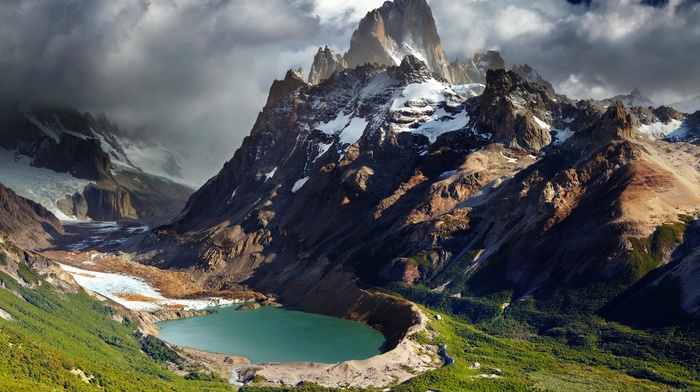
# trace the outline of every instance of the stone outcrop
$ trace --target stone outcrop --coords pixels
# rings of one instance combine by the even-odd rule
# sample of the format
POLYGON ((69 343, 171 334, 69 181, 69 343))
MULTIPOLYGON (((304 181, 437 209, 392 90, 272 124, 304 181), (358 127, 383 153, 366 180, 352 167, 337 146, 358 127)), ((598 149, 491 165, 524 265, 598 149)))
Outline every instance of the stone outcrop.
POLYGON ((466 63, 456 60, 450 63, 450 67, 449 80, 455 84, 470 84, 475 83, 482 84, 486 84, 486 75, 489 70, 505 69, 505 62, 498 51, 488 51, 484 53, 478 53, 466 63))
POLYGON ((388 66, 399 65, 406 56, 411 55, 426 63, 429 69, 454 84, 470 84, 475 83, 484 84, 486 73, 489 69, 505 69, 505 63, 498 52, 492 51, 476 55, 466 63, 456 60, 450 64, 444 52, 431 10, 425 0, 397 0, 392 2, 385 2, 383 6, 368 13, 361 21, 358 28, 353 34, 350 47, 344 57, 346 68, 353 68, 359 65, 375 63, 388 66))
POLYGON ((543 87, 527 83, 515 72, 502 70, 492 70, 487 73, 487 86, 479 101, 480 109, 479 119, 486 129, 493 133, 493 140, 504 144, 510 148, 522 148, 532 151, 538 151, 551 143, 550 129, 541 123, 546 121, 546 112, 548 107, 554 106, 555 97, 543 87), (540 123, 534 118, 540 119, 540 123))

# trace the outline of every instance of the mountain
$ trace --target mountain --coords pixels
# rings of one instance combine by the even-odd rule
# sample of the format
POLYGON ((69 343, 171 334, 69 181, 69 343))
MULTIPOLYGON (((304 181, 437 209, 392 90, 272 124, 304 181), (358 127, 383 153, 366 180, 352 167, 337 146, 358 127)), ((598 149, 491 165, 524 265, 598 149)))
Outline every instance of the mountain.
POLYGON ((342 56, 336 53, 327 45, 324 49, 320 48, 314 58, 309 74, 308 82, 312 84, 317 84, 324 80, 328 79, 330 77, 336 72, 341 72, 349 66, 342 56))
POLYGON ((669 105, 673 108, 681 112, 686 113, 693 113, 700 110, 700 96, 699 96, 691 100, 678 102, 669 105))
POLYGON ((641 106, 645 107, 649 106, 656 107, 655 103, 649 98, 645 96, 642 92, 635 88, 630 94, 626 95, 618 95, 608 100, 613 101, 621 101, 626 107, 641 106))
POLYGON ((525 64, 520 66, 513 65, 511 71, 515 72, 525 80, 531 83, 538 84, 546 88, 550 93, 556 93, 551 83, 547 81, 540 76, 538 72, 528 65, 525 64))
MULTIPOLYGON (((350 305, 371 300, 355 281, 376 285, 401 282, 464 297, 510 292, 513 300, 533 296, 543 300, 560 288, 593 290, 587 297, 600 308, 648 273, 681 254, 665 251, 643 256, 664 225, 680 225, 674 235, 680 238, 689 226, 679 223, 679 214, 693 215, 700 200, 700 173, 690 163, 698 152, 696 143, 700 122, 668 107, 630 106, 608 101, 574 101, 556 93, 527 66, 487 71, 482 95, 463 85, 455 85, 437 73, 423 55, 439 47, 437 39, 418 53, 423 59, 407 54, 398 66, 367 64, 339 71, 317 84, 308 84, 299 73, 290 70, 283 80, 273 82, 267 102, 248 137, 216 176, 194 193, 177 219, 151 232, 141 245, 141 261, 163 267, 190 271, 201 284, 215 290, 240 285, 280 295, 286 303, 316 312, 388 322, 382 315, 350 305)), ((372 12, 360 23, 353 48, 366 38, 375 43, 373 55, 386 54, 384 36, 365 37, 366 31, 394 31, 399 26, 413 26, 391 18, 401 14, 404 19, 421 1, 397 1, 372 12)), ((681 243, 674 240, 662 245, 672 252, 681 243)), ((635 90, 627 103, 640 101, 642 94, 635 90)), ((330 51, 322 50, 322 57, 340 59, 330 51)), ((422 26, 433 20, 424 15, 422 26)))
MULTIPOLYGON (((375 64, 387 66, 398 66, 406 56, 413 56, 426 64, 428 69, 456 85, 484 84, 487 69, 505 69, 505 64, 499 53, 494 51, 476 55, 466 63, 456 60, 450 63, 443 50, 431 9, 425 0, 403 0, 384 3, 381 7, 369 12, 360 22, 352 37, 349 50, 342 57, 328 47, 319 50, 314 59, 309 76, 309 83, 316 84, 326 79, 336 72, 366 64, 375 64)), ((479 86, 470 86, 475 92, 480 93, 479 86)))
POLYGON ((432 12, 425 0, 407 0, 395 2, 385 2, 380 8, 369 12, 360 22, 358 29, 353 33, 349 49, 345 56, 348 66, 352 68, 367 63, 374 63, 386 65, 399 65, 404 57, 410 54, 422 60, 435 72, 443 76, 449 75, 449 63, 442 48, 432 12))
POLYGON ((48 246, 51 240, 63 233, 63 227, 57 218, 47 210, 39 204, 19 196, 11 190, 0 184, 0 232, 4 233, 15 243, 23 247, 31 249, 43 248, 48 246))
POLYGON ((164 155, 162 147, 155 143, 150 145, 131 137, 114 125, 104 116, 94 117, 88 113, 81 114, 74 110, 49 108, 36 105, 4 104, 0 111, 0 181, 20 194, 41 203, 60 217, 100 220, 141 219, 147 221, 164 222, 176 215, 191 192, 189 188, 164 177, 145 172, 139 165, 145 163, 150 170, 148 163, 154 157, 164 157, 162 171, 177 177, 178 167, 172 154, 164 155))

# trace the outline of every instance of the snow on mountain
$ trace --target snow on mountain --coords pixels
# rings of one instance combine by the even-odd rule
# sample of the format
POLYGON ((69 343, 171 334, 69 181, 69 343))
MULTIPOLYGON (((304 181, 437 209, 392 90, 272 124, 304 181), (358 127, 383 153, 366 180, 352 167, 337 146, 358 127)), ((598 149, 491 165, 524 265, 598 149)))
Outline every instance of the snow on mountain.
POLYGON ((688 131, 688 129, 681 120, 672 120, 667 123, 659 121, 648 124, 643 124, 638 127, 637 131, 648 136, 649 138, 656 139, 662 139, 667 138, 670 140, 679 141, 684 139, 688 131))
POLYGON ((17 155, 15 152, 0 148, 0 182, 21 196, 41 204, 61 220, 71 220, 75 217, 69 217, 59 210, 57 203, 67 195, 83 192, 84 188, 94 182, 78 178, 66 173, 57 173, 48 169, 30 166, 31 159, 25 156, 17 155))
MULTIPOLYGON (((337 151, 342 154, 367 133, 390 131, 396 133, 408 132, 427 137, 429 143, 434 143, 437 138, 444 133, 465 128, 470 119, 463 104, 466 99, 478 95, 474 90, 484 87, 480 84, 452 86, 449 82, 438 78, 427 69, 425 63, 414 57, 409 56, 404 59, 403 67, 412 62, 414 66, 419 68, 412 80, 402 80, 402 73, 389 70, 377 70, 365 80, 330 92, 322 98, 316 98, 313 103, 314 115, 309 119, 311 123, 299 124, 301 129, 316 130, 337 138, 337 151), (366 110, 370 105, 372 110, 366 110)), ((325 153, 330 147, 328 143, 317 142, 318 153, 313 161, 325 153)))
MULTIPOLYGON (((109 298, 126 307, 133 310, 139 310, 154 311, 175 306, 181 306, 189 310, 202 309, 213 306, 231 305, 240 301, 217 298, 208 298, 191 300, 166 298, 148 283, 139 278, 120 274, 99 272, 81 269, 63 264, 59 264, 66 272, 70 273, 80 286, 109 298), (130 300, 129 297, 143 297, 151 300, 130 300)), ((93 259, 99 259, 101 254, 93 254, 93 259)))
POLYGON ((673 108, 683 113, 691 114, 699 110, 700 110, 700 96, 696 97, 696 98, 686 101, 677 102, 670 105, 673 108))
POLYGON ((616 101, 621 101, 627 107, 632 107, 639 106, 646 107, 650 106, 655 107, 656 105, 653 101, 642 93, 642 92, 635 88, 630 94, 626 95, 617 95, 609 100, 616 101))

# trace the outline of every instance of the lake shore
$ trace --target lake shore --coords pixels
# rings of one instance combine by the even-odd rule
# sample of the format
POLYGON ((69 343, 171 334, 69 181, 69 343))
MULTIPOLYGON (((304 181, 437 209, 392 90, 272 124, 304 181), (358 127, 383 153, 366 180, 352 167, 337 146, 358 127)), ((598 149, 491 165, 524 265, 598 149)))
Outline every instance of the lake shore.
POLYGON ((241 380, 250 381, 257 375, 259 380, 265 380, 255 385, 280 386, 293 386, 303 382, 313 382, 326 387, 380 387, 403 382, 423 372, 441 367, 443 363, 437 354, 437 347, 422 345, 411 339, 411 335, 425 330, 427 323, 427 319, 417 306, 413 305, 413 309, 420 321, 410 328, 406 335, 395 348, 385 353, 363 360, 355 360, 347 361, 337 364, 324 364, 308 362, 268 363, 249 365, 238 370, 241 380))
MULTIPOLYGON (((427 319, 416 306, 406 301, 405 306, 411 306, 411 325, 389 351, 364 360, 353 360, 335 364, 326 364, 307 362, 266 363, 253 365, 249 359, 241 356, 221 354, 186 347, 172 346, 185 358, 229 379, 232 371, 236 369, 242 381, 250 381, 257 374, 266 380, 261 385, 280 386, 296 385, 303 381, 330 387, 354 386, 359 387, 380 387, 405 381, 422 372, 443 366, 437 352, 437 347, 420 345, 409 336, 425 329, 427 319)), ((161 321, 201 315, 196 310, 207 306, 239 303, 266 298, 263 294, 247 291, 238 293, 228 292, 224 298, 206 295, 215 293, 205 291, 183 280, 181 273, 160 270, 132 262, 124 255, 103 254, 93 251, 89 252, 51 252, 51 257, 69 265, 68 272, 85 284, 84 278, 93 278, 100 274, 108 274, 100 277, 119 282, 132 277, 142 281, 145 285, 131 284, 122 290, 109 285, 103 285, 92 291, 113 299, 135 312, 143 333, 157 335, 159 330, 155 323, 161 321), (105 287, 112 287, 112 293, 98 293, 105 287), (159 304, 154 309, 139 303, 159 304), (178 290, 177 283, 185 283, 178 290)), ((370 293, 374 297, 390 296, 380 293, 370 293)))

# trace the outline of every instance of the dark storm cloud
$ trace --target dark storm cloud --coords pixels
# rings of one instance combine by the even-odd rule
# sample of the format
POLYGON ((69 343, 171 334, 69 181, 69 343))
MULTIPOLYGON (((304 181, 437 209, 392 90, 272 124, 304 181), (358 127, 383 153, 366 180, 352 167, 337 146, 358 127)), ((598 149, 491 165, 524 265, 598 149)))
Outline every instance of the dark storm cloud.
MULTIPOLYGON (((350 37, 360 19, 369 11, 382 5, 383 0, 172 0, 7 0, 0 2, 0 99, 45 103, 105 113, 121 125, 133 130, 147 123, 149 131, 156 134, 168 145, 185 150, 192 159, 184 169, 191 182, 202 183, 229 159, 251 127, 266 98, 272 79, 281 78, 287 69, 303 66, 307 71, 318 47, 327 44, 342 52, 348 49, 350 37)), ((509 64, 529 63, 562 92, 578 97, 608 97, 637 87, 660 103, 700 95, 700 21, 698 1, 669 0, 653 7, 631 0, 589 0, 575 6, 566 0, 540 0, 532 3, 516 0, 429 0, 448 57, 471 58, 475 52, 498 48, 509 64)))
POLYGON ((29 0, 0 3, 0 100, 18 100, 106 113, 131 130, 147 122, 152 130, 160 130, 165 141, 185 146, 201 163, 191 174, 201 176, 196 181, 203 182, 231 155, 251 126, 256 114, 261 108, 271 81, 283 73, 307 47, 309 40, 319 35, 320 19, 310 13, 310 5, 302 1, 267 0, 263 1, 202 1, 132 0, 76 1, 29 0))
POLYGON ((697 96, 700 92, 700 8, 698 1, 640 1, 627 0, 611 1, 598 0, 586 1, 546 0, 534 2, 523 2, 511 0, 441 2, 436 0, 431 3, 448 56, 466 58, 477 52, 492 49, 500 50, 508 64, 528 63, 554 84, 558 91, 580 98, 590 97, 601 98, 629 92, 636 86, 659 103, 668 103, 697 96))

